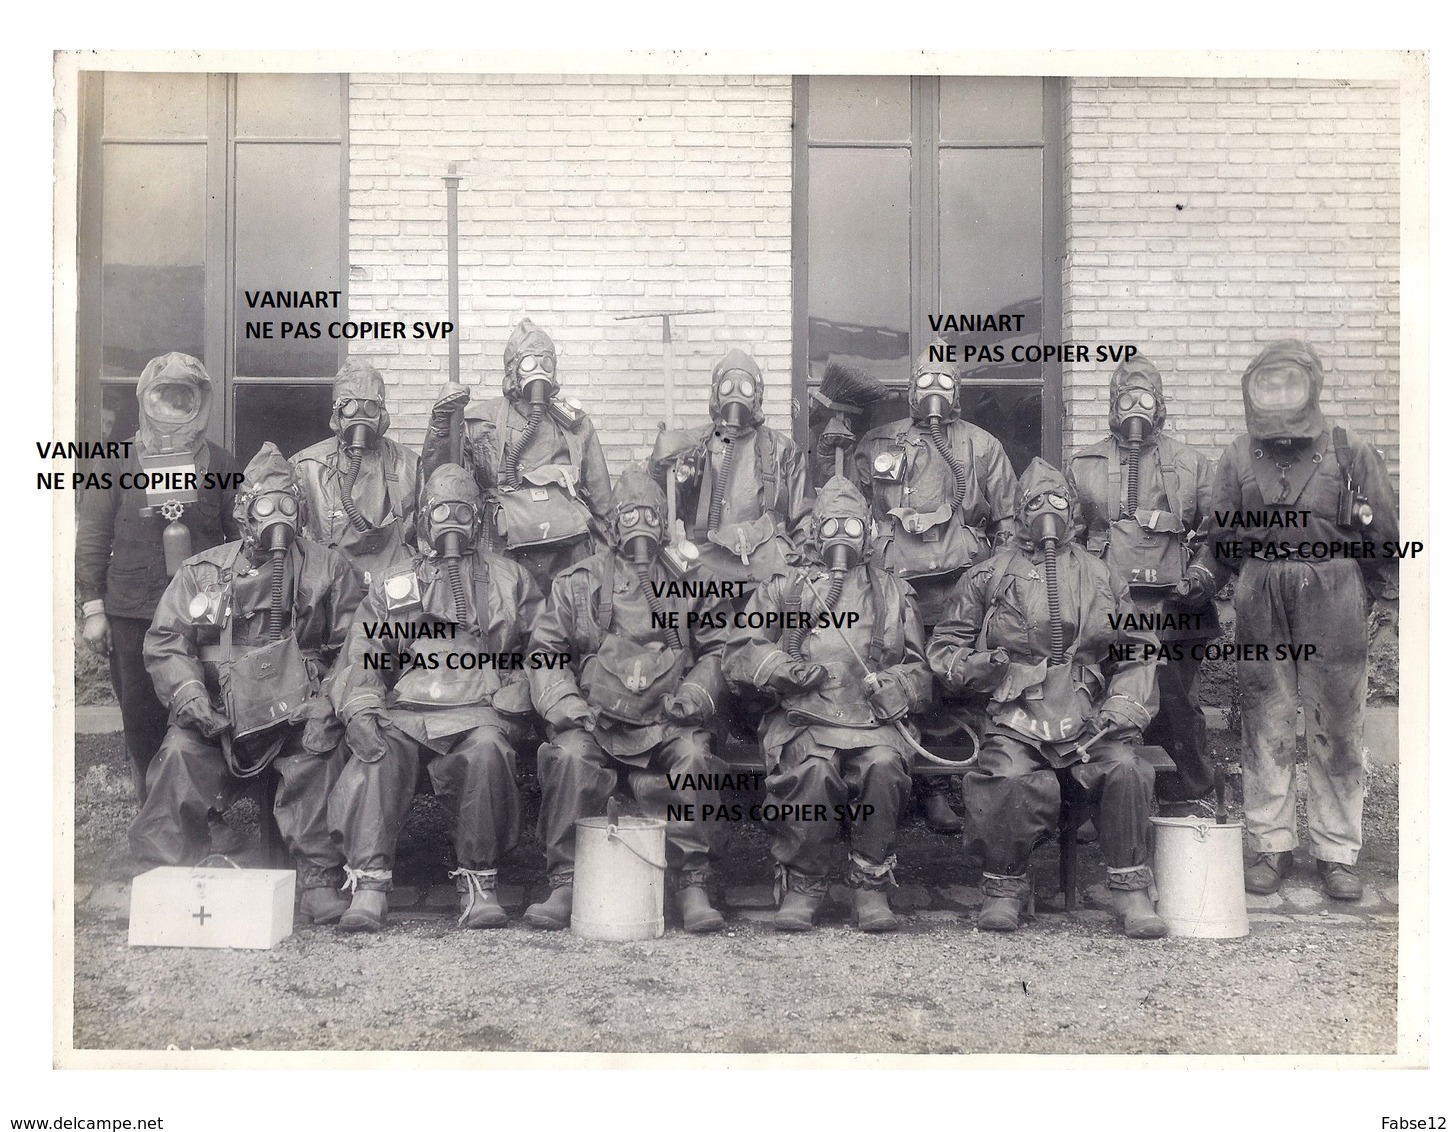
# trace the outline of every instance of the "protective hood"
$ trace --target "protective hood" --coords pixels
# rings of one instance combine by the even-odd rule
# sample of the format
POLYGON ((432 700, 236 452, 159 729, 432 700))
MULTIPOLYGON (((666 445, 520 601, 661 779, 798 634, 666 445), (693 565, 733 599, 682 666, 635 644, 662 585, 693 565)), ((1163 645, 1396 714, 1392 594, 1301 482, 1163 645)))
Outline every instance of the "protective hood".
MULTIPOLYGON (((341 415, 341 403, 350 399, 377 401, 383 406, 385 402, 385 384, 382 375, 367 360, 350 358, 337 373, 333 383, 333 406, 329 424, 334 435, 340 435, 349 422, 345 422, 341 415)), ((378 420, 375 436, 382 436, 387 432, 390 421, 387 408, 383 408, 378 420)))
POLYGON ((1145 390, 1152 394, 1156 402, 1151 430, 1144 439, 1149 439, 1160 431, 1166 419, 1166 408, 1161 374, 1152 362, 1140 356, 1135 356, 1131 359, 1120 363, 1114 373, 1109 388, 1109 426, 1114 434, 1120 434, 1123 416, 1118 407, 1118 401, 1124 392, 1145 390))
MULTIPOLYGON (((509 337, 503 353, 503 391, 506 397, 515 399, 523 395, 517 363, 523 355, 549 355, 555 360, 556 349, 552 340, 547 334, 536 327, 530 318, 522 318, 509 337)), ((553 382, 560 386, 553 373, 553 382)))
POLYGON ((753 358, 741 349, 734 348, 729 350, 713 368, 710 396, 710 413, 715 421, 721 420, 724 400, 723 385, 728 381, 735 387, 741 384, 745 376, 752 381, 754 389, 746 398, 738 388, 730 388, 729 399, 746 403, 748 407, 748 416, 744 423, 756 427, 764 422, 763 410, 764 382, 760 368, 753 358))
POLYGON ((819 489, 811 516, 812 549, 822 561, 834 568, 845 568, 863 560, 869 545, 871 523, 869 506, 860 490, 846 477, 833 476, 819 489), (863 525, 862 533, 857 537, 848 535, 842 528, 832 534, 825 532, 825 523, 832 519, 843 521, 857 519, 863 525))
POLYGON ((150 360, 138 380, 137 393, 139 412, 139 439, 142 453, 150 456, 172 451, 199 454, 204 445, 212 400, 212 382, 201 362, 194 357, 180 352, 171 352, 150 360), (178 414, 165 412, 165 403, 158 390, 167 385, 184 386, 196 391, 196 412, 187 419, 179 419, 178 414))
MULTIPOLYGON (((954 363, 942 360, 932 360, 929 347, 921 355, 914 368, 908 390, 908 403, 912 417, 917 420, 926 420, 926 397, 933 395, 944 398, 947 406, 941 418, 944 422, 958 417, 960 410, 960 385, 959 370, 954 363), (940 381, 932 382, 928 388, 921 388, 921 378, 925 375, 950 376, 949 389, 940 381)), ((941 338, 931 344, 942 352, 948 344, 941 338)))
POLYGON ((667 535, 666 528, 667 499, 664 491, 651 477, 645 466, 633 463, 617 479, 612 493, 610 505, 612 517, 611 537, 619 550, 632 557, 629 542, 647 533, 641 525, 624 526, 621 516, 624 511, 634 508, 649 508, 655 510, 657 517, 656 527, 652 531, 651 553, 655 554, 667 535))
POLYGON ((1326 424, 1318 404, 1324 378, 1323 368, 1319 358, 1307 344, 1294 340, 1282 340, 1264 349, 1250 364, 1243 376, 1243 395, 1248 433, 1256 439, 1294 438, 1316 438, 1326 430, 1326 424))
POLYGON ((1035 538, 1034 526, 1035 518, 1028 505, 1032 499, 1049 492, 1058 492, 1067 498, 1068 506, 1065 513, 1067 520, 1064 530, 1058 539, 1058 546, 1064 546, 1072 540, 1076 533, 1077 497, 1075 490, 1061 471, 1040 457, 1034 457, 1019 479, 1016 491, 1016 510, 1015 515, 1017 535, 1024 548, 1039 549, 1041 543, 1035 538))
POLYGON ((265 442, 246 467, 243 482, 235 498, 234 513, 246 542, 256 542, 259 525, 252 513, 252 503, 257 496, 278 493, 292 494, 297 503, 297 529, 301 530, 306 526, 308 518, 305 498, 298 481, 296 469, 282 454, 273 442, 265 442))

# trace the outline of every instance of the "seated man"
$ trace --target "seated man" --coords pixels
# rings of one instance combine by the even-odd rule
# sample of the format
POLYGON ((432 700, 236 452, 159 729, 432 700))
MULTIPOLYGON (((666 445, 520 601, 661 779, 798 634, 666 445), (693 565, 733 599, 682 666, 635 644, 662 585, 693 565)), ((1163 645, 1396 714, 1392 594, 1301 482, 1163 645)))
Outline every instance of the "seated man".
POLYGON ((475 483, 462 467, 445 463, 430 476, 424 495, 420 523, 426 546, 411 561, 378 580, 360 606, 331 685, 331 695, 348 731, 349 758, 330 799, 328 815, 331 834, 343 846, 353 900, 338 926, 345 931, 379 931, 384 921, 397 840, 414 794, 420 760, 425 760, 436 797, 453 823, 461 924, 469 928, 502 927, 508 920, 495 895, 498 862, 518 844, 520 819, 515 753, 529 727, 530 705, 523 658, 529 627, 540 610, 540 595, 524 570, 506 558, 486 552, 480 542, 483 513, 475 483))
POLYGON ((851 857, 847 881, 854 891, 856 926, 867 931, 888 931, 897 927, 885 895, 894 882, 896 824, 909 795, 911 749, 897 724, 928 701, 932 685, 914 593, 909 584, 866 560, 870 512, 861 494, 846 478, 834 477, 821 490, 811 518, 810 566, 771 578, 749 601, 744 627, 735 628, 725 652, 726 673, 735 684, 774 694, 780 703, 760 725, 771 799, 796 815, 775 825, 771 850, 777 863, 776 889, 786 889, 774 923, 779 930, 808 931, 826 893, 842 827, 847 829, 851 857), (831 617, 846 623, 837 629, 831 617))
POLYGON ((1158 938, 1168 930, 1150 902, 1149 835, 1155 771, 1130 746, 1156 709, 1156 633, 1119 628, 1136 609, 1124 580, 1074 541, 1075 495, 1060 470, 1035 457, 1018 484, 1015 540, 962 578, 927 650, 931 666, 948 694, 976 691, 990 694, 989 721, 976 764, 964 777, 968 845, 983 863, 985 901, 976 925, 982 930, 1014 931, 1033 894, 1027 870, 1034 845, 1055 833, 1060 812, 1060 771, 1066 771, 1096 803, 1096 823, 1108 870, 1108 885, 1125 934, 1135 938, 1158 938))
POLYGON ((270 441, 251 460, 234 507, 243 540, 221 544, 185 560, 162 596, 144 644, 145 661, 158 695, 172 713, 164 741, 148 772, 146 801, 128 833, 133 857, 144 866, 192 864, 206 851, 208 812, 224 810, 243 793, 251 776, 267 772, 279 776, 274 815, 285 844, 297 862, 302 913, 316 923, 336 921, 348 904, 337 892, 342 856, 330 840, 324 813, 339 761, 333 757, 343 736, 319 685, 342 644, 364 588, 357 572, 339 553, 297 535, 305 510, 295 471, 270 441))
POLYGON ((660 552, 665 529, 665 496, 642 468, 632 466, 620 477, 610 503, 614 546, 558 574, 530 642, 533 657, 544 654, 545 664, 529 669, 532 699, 552 738, 539 749, 538 773, 542 791, 540 828, 552 890, 548 899, 529 908, 524 919, 535 927, 560 930, 570 924, 577 819, 603 814, 621 771, 626 770, 632 792, 649 817, 667 818, 669 803, 694 816, 668 819, 666 855, 670 882, 687 932, 719 931, 724 922, 707 897, 713 824, 704 812, 721 805, 720 791, 700 785, 725 767, 713 754, 707 724, 721 709, 726 692, 720 659, 733 609, 725 597, 685 596, 660 552), (564 656, 568 663, 547 665, 564 656))

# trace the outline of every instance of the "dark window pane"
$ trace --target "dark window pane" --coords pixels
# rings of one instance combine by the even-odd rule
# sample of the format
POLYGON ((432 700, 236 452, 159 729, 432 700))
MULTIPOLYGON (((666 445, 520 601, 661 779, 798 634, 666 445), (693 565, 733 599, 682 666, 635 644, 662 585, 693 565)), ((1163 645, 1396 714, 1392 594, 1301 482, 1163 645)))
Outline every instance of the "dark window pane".
POLYGON ((137 377, 151 357, 176 349, 202 358, 204 303, 203 273, 206 146, 174 145, 106 145, 103 158, 102 319, 102 374, 137 377))
MULTIPOLYGON (((135 384, 107 382, 99 387, 101 402, 100 416, 103 440, 125 440, 135 435, 138 427, 138 409, 135 384)), ((88 383, 87 396, 94 396, 98 390, 96 385, 88 383)))
POLYGON ((108 72, 104 79, 104 132, 107 137, 136 138, 202 137, 206 135, 207 79, 205 74, 136 73, 108 72))
POLYGON ((342 112, 340 85, 341 77, 337 74, 239 74, 237 78, 237 101, 236 134, 240 137, 305 137, 338 138, 341 132, 342 112))
POLYGON ((1041 364, 1011 361, 1012 346, 1034 344, 1041 334, 1042 258, 1042 155, 1040 150, 944 150, 940 157, 940 311, 945 314, 1010 315, 1009 331, 945 334, 946 340, 979 353, 968 359, 963 372, 1001 378, 1038 378, 1041 364), (1000 345, 1005 358, 993 361, 992 349, 1000 345))
POLYGON ((1044 81, 1039 77, 963 77, 947 76, 940 79, 940 132, 942 140, 960 142, 1033 141, 1041 139, 1043 134, 1042 90, 1044 81))
POLYGON ((332 387, 328 384, 289 385, 266 383, 241 383, 234 386, 235 451, 241 465, 245 467, 265 441, 272 441, 286 457, 330 435, 328 423, 331 411, 332 387))
POLYGON ((814 150, 809 153, 808 298, 809 328, 808 348, 813 385, 830 360, 859 366, 886 380, 905 381, 909 352, 910 208, 908 151, 814 150))
POLYGON ((248 307, 244 292, 264 290, 340 290, 340 148, 334 145, 252 144, 237 146, 236 229, 236 341, 239 376, 328 377, 336 373, 341 342, 327 338, 328 323, 347 320, 347 311, 332 309, 261 309, 248 307), (284 323, 319 323, 319 338, 281 337, 284 323), (272 323, 274 339, 247 338, 248 323, 272 323))
POLYGON ((961 395, 962 416, 989 432, 1001 442, 1018 476, 1023 472, 1033 457, 1042 454, 1042 393, 1040 389, 1023 386, 996 386, 968 380, 962 384, 961 395))
POLYGON ((910 129, 910 79, 904 76, 817 76, 809 79, 809 138, 815 141, 889 141, 908 142, 910 129))

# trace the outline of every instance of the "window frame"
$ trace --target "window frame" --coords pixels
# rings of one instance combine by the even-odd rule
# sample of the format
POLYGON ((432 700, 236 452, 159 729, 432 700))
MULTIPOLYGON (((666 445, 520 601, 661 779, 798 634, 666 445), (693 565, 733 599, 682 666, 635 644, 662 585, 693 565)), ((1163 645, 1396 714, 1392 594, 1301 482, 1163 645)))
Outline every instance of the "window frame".
MULTIPOLYGON (((918 357, 932 340, 927 313, 981 313, 940 311, 939 157, 942 150, 1040 149, 1042 153, 1042 341, 1060 341, 1062 325, 1062 272, 1065 256, 1063 201, 1061 78, 1042 78, 1042 138, 983 141, 941 141, 939 132, 939 76, 910 76, 910 357, 918 357)), ((792 327, 792 432, 797 442, 808 448, 811 438, 808 431, 810 390, 808 284, 808 174, 810 149, 905 149, 907 143, 895 141, 811 141, 808 136, 809 76, 794 76, 792 91, 793 127, 791 229, 792 327)), ((1042 393, 1042 458, 1060 467, 1066 414, 1061 361, 1054 359, 1042 361, 1040 381, 1008 380, 997 385, 1039 387, 1042 393)))

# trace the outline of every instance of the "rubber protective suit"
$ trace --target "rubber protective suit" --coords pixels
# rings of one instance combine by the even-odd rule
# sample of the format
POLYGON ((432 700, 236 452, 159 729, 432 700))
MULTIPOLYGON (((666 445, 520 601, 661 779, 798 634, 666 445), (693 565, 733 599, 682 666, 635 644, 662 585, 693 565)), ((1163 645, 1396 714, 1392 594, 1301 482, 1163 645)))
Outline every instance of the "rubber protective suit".
POLYGON ((1030 891, 1028 868, 1033 845, 1054 834, 1059 819, 1062 770, 1091 796, 1111 889, 1146 889, 1153 882, 1147 854, 1155 772, 1135 755, 1130 745, 1156 709, 1155 634, 1118 627, 1137 609, 1125 583, 1099 559, 1074 542, 1076 498, 1063 473, 1036 457, 1019 480, 1016 540, 963 577, 927 648, 930 664, 948 695, 986 694, 990 716, 976 765, 964 778, 968 847, 983 864, 986 895, 1025 899, 1030 891), (1131 648, 1131 659, 1111 660, 1112 648, 1131 648), (1105 730, 1083 753, 1075 748, 1105 730))
POLYGON ((693 818, 668 818, 666 854, 674 887, 706 886, 716 832, 710 814, 720 803, 719 791, 695 786, 673 789, 667 783, 706 782, 693 776, 721 773, 726 766, 712 754, 708 725, 721 709, 726 692, 720 660, 733 611, 718 585, 692 579, 685 594, 658 552, 665 518, 665 495, 642 467, 632 466, 620 476, 611 500, 614 545, 558 574, 531 639, 531 650, 542 666, 529 671, 533 705, 546 722, 550 740, 539 749, 538 771, 542 792, 540 831, 552 887, 572 884, 577 819, 603 814, 622 770, 643 812, 667 820, 669 805, 693 818))
POLYGON ((541 595, 523 568, 480 546, 481 503, 473 478, 460 466, 446 464, 428 477, 420 514, 421 552, 377 580, 360 606, 331 685, 331 697, 348 730, 349 757, 329 804, 329 828, 345 853, 351 883, 387 892, 391 886, 397 840, 414 794, 420 763, 424 761, 437 799, 453 825, 458 887, 468 914, 475 890, 493 891, 500 860, 518 845, 520 828, 516 751, 529 729, 531 709, 524 664, 529 628, 540 611, 541 595))
POLYGON ((743 350, 729 350, 713 368, 710 401, 711 422, 694 430, 661 433, 651 459, 651 472, 667 492, 676 484, 678 513, 686 534, 699 548, 703 576, 759 583, 786 568, 802 533, 798 529, 810 506, 804 455, 789 437, 765 425, 762 409, 764 381, 758 364, 743 350))
POLYGON ((393 566, 409 561, 415 537, 419 457, 385 436, 390 424, 383 377, 370 363, 358 358, 347 361, 334 378, 330 428, 335 437, 306 448, 292 458, 310 508, 306 536, 345 554, 364 575, 367 586, 393 566))
POLYGON ((561 398, 555 343, 528 318, 519 323, 504 348, 503 398, 468 404, 469 390, 451 383, 433 408, 423 447, 421 473, 426 478, 440 465, 450 461, 452 421, 463 429, 459 462, 474 476, 486 506, 485 540, 488 548, 507 555, 525 568, 543 594, 561 568, 586 558, 605 545, 610 491, 607 464, 591 421, 574 401, 561 398))
POLYGON ((120 486, 122 474, 134 475, 143 471, 142 458, 173 451, 189 454, 197 476, 196 501, 186 505, 181 520, 187 528, 192 554, 239 537, 233 509, 237 463, 231 452, 204 439, 212 400, 212 381, 197 358, 175 352, 151 359, 138 381, 139 428, 128 457, 94 461, 97 485, 80 490, 76 551, 76 590, 85 618, 83 638, 94 651, 109 657, 111 680, 122 715, 124 734, 139 803, 145 800, 146 773, 167 730, 167 708, 157 697, 143 659, 143 640, 169 579, 163 546, 163 531, 171 522, 152 506, 144 488, 120 486))
POLYGON ((337 774, 342 730, 319 688, 343 642, 364 588, 357 572, 342 555, 296 534, 301 496, 293 467, 267 442, 248 466, 235 508, 244 538, 209 549, 185 562, 164 593, 145 641, 145 660, 157 693, 172 711, 167 733, 148 775, 148 798, 128 832, 133 858, 143 866, 191 864, 206 849, 208 810, 222 812, 245 791, 249 780, 235 776, 228 764, 277 745, 277 754, 263 773, 276 775, 275 819, 299 870, 300 889, 336 886, 343 857, 329 839, 324 807, 337 774), (233 735, 232 703, 250 697, 243 660, 280 631, 296 643, 308 688, 275 689, 301 701, 284 722, 248 741, 233 735), (270 544, 282 544, 281 627, 275 623, 277 581, 270 544))
POLYGON ((847 883, 856 888, 886 889, 894 884, 896 824, 910 792, 911 751, 894 724, 928 703, 932 682, 915 595, 908 583, 879 567, 868 557, 869 511, 861 494, 846 478, 834 477, 820 491, 811 517, 813 563, 777 576, 761 586, 747 604, 745 624, 734 628, 725 653, 725 672, 735 685, 772 696, 776 706, 764 718, 761 729, 771 800, 804 817, 772 824, 772 850, 781 886, 821 898, 842 851, 837 847, 842 832, 848 837, 850 856, 847 883), (793 623, 807 619, 807 629, 793 623))
POLYGON ((1208 756, 1206 724, 1199 701, 1201 660, 1193 655, 1193 645, 1219 636, 1217 613, 1209 594, 1187 602, 1185 576, 1189 540, 1200 539, 1211 519, 1213 465, 1202 454, 1165 431, 1166 406, 1161 375, 1150 360, 1137 356, 1119 365, 1110 382, 1109 436, 1073 455, 1066 472, 1077 497, 1082 543, 1127 581, 1138 611, 1176 655, 1165 657, 1158 670, 1160 710, 1145 734, 1146 741, 1164 746, 1179 769, 1179 780, 1168 800, 1191 800, 1205 796, 1213 787, 1213 768, 1208 756))
POLYGON ((1346 432, 1343 455, 1318 406, 1325 371, 1317 354, 1304 342, 1280 341, 1260 352, 1242 376, 1248 432, 1221 455, 1214 478, 1212 531, 1192 568, 1215 591, 1237 570, 1234 598, 1237 644, 1266 646, 1267 659, 1239 660, 1246 829, 1255 853, 1283 853, 1297 846, 1295 804, 1296 706, 1303 707, 1308 755, 1308 824, 1313 858, 1336 865, 1355 865, 1360 848, 1365 772, 1361 753, 1367 684, 1367 582, 1385 562, 1383 545, 1397 541, 1397 504, 1381 455, 1368 443, 1346 432), (1340 522, 1339 505, 1347 477, 1368 499, 1370 522, 1340 522), (1297 660, 1275 655, 1279 646, 1312 645, 1318 650, 1297 660))

